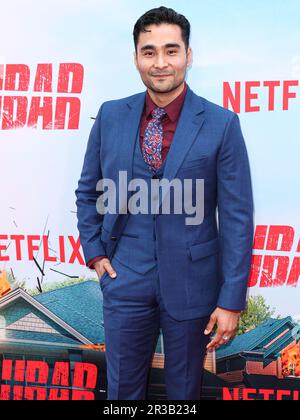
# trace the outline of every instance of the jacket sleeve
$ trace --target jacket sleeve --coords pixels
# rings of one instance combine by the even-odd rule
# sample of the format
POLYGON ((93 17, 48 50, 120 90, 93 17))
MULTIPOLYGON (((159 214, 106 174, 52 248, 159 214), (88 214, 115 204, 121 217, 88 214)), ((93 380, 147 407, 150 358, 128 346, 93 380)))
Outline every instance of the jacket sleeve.
POLYGON ((101 117, 103 106, 102 104, 99 111, 90 133, 84 158, 83 166, 77 189, 75 190, 76 199, 78 227, 80 237, 80 241, 83 251, 86 264, 95 257, 106 254, 103 244, 100 240, 103 216, 97 212, 96 203, 100 193, 96 191, 97 183, 102 177, 100 158, 101 132, 101 117))
POLYGON ((250 171, 248 156, 239 120, 237 114, 233 114, 227 124, 219 151, 217 165, 217 171, 218 181, 217 188, 219 235, 220 241, 221 273, 223 282, 219 296, 218 302, 218 306, 232 310, 245 310, 249 274, 251 265, 254 226, 253 217, 253 200, 250 171))

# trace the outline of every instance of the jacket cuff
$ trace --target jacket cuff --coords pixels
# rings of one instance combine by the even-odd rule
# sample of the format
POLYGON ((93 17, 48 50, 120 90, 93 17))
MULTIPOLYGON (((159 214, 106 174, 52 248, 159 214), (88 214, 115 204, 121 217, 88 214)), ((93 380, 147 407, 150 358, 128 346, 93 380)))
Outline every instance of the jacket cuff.
POLYGON ((222 309, 235 313, 240 313, 243 311, 241 310, 237 310, 226 308, 219 306, 217 306, 221 309, 222 309))
POLYGON ((98 256, 88 261, 87 264, 86 264, 88 268, 93 269, 94 269, 94 266, 93 266, 97 261, 101 261, 103 258, 107 258, 107 256, 98 256))

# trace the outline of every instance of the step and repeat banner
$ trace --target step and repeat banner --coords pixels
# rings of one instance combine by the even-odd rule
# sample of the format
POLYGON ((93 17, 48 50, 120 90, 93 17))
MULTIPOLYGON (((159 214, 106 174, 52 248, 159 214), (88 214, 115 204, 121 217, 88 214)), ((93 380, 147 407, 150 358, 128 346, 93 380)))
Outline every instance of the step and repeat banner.
MULTIPOLYGON (((0 361, 1 399, 43 398, 58 399, 60 395, 55 387, 59 385, 66 390, 65 398, 105 398, 105 343, 101 314, 101 296, 94 272, 86 268, 77 230, 75 194, 89 134, 100 105, 106 100, 122 98, 145 90, 133 61, 134 47, 132 33, 135 22, 144 12, 162 4, 151 0, 142 3, 136 0, 55 0, 33 1, 11 0, 2 4, 0 19, 0 150, 1 192, 0 245, 0 361), (40 381, 46 391, 39 394, 29 390, 14 391, 17 384, 40 381), (68 373, 77 383, 66 380, 68 373), (74 386, 82 392, 74 396, 74 386)), ((229 344, 206 358, 203 399, 300 399, 300 197, 299 193, 300 143, 299 119, 300 115, 300 5, 297 0, 195 1, 169 0, 163 4, 185 15, 192 26, 191 42, 193 62, 186 81, 195 93, 238 113, 250 159, 255 207, 255 232, 251 275, 249 279, 249 310, 243 315, 238 336, 229 344)), ((151 394, 153 398, 166 396, 163 375, 164 358, 162 341, 155 354, 152 370, 151 394)))

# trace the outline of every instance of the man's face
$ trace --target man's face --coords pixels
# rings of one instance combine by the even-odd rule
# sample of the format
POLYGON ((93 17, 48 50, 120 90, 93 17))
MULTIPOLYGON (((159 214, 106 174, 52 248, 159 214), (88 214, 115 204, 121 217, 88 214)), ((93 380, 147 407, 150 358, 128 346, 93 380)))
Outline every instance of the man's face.
POLYGON ((145 28, 152 32, 141 32, 139 36, 137 47, 137 52, 134 57, 136 66, 146 87, 157 93, 165 93, 173 91, 182 84, 185 79, 187 68, 191 64, 192 53, 189 47, 187 52, 182 37, 181 29, 178 25, 172 24, 161 24, 159 25, 150 25, 145 28))

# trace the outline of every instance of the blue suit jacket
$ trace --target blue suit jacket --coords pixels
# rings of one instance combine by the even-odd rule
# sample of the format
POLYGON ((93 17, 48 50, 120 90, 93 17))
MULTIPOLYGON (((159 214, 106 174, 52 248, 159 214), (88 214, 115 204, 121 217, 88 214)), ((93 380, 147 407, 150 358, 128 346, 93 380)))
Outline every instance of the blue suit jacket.
MULTIPOLYGON (((208 315, 217 306, 234 310, 241 310, 245 307, 248 279, 251 263, 253 232, 253 204, 249 162, 238 116, 234 113, 215 104, 197 95, 188 87, 184 103, 165 165, 164 177, 171 181, 175 178, 204 179, 204 221, 198 225, 186 225, 185 220, 188 214, 161 214, 157 217, 158 267, 161 280, 161 293, 166 296, 166 307, 179 319, 184 319, 208 315)), ((110 101, 102 104, 90 134, 81 175, 76 192, 77 217, 81 243, 86 262, 99 255, 108 255, 111 259, 125 227, 128 215, 113 214, 99 215, 96 210, 96 201, 100 194, 96 190, 96 183, 103 178, 111 178, 117 182, 120 170, 127 171, 128 183, 132 177, 132 170, 134 149, 144 105, 146 91, 123 99, 110 101), (102 228, 105 224, 105 242, 102 228)))

